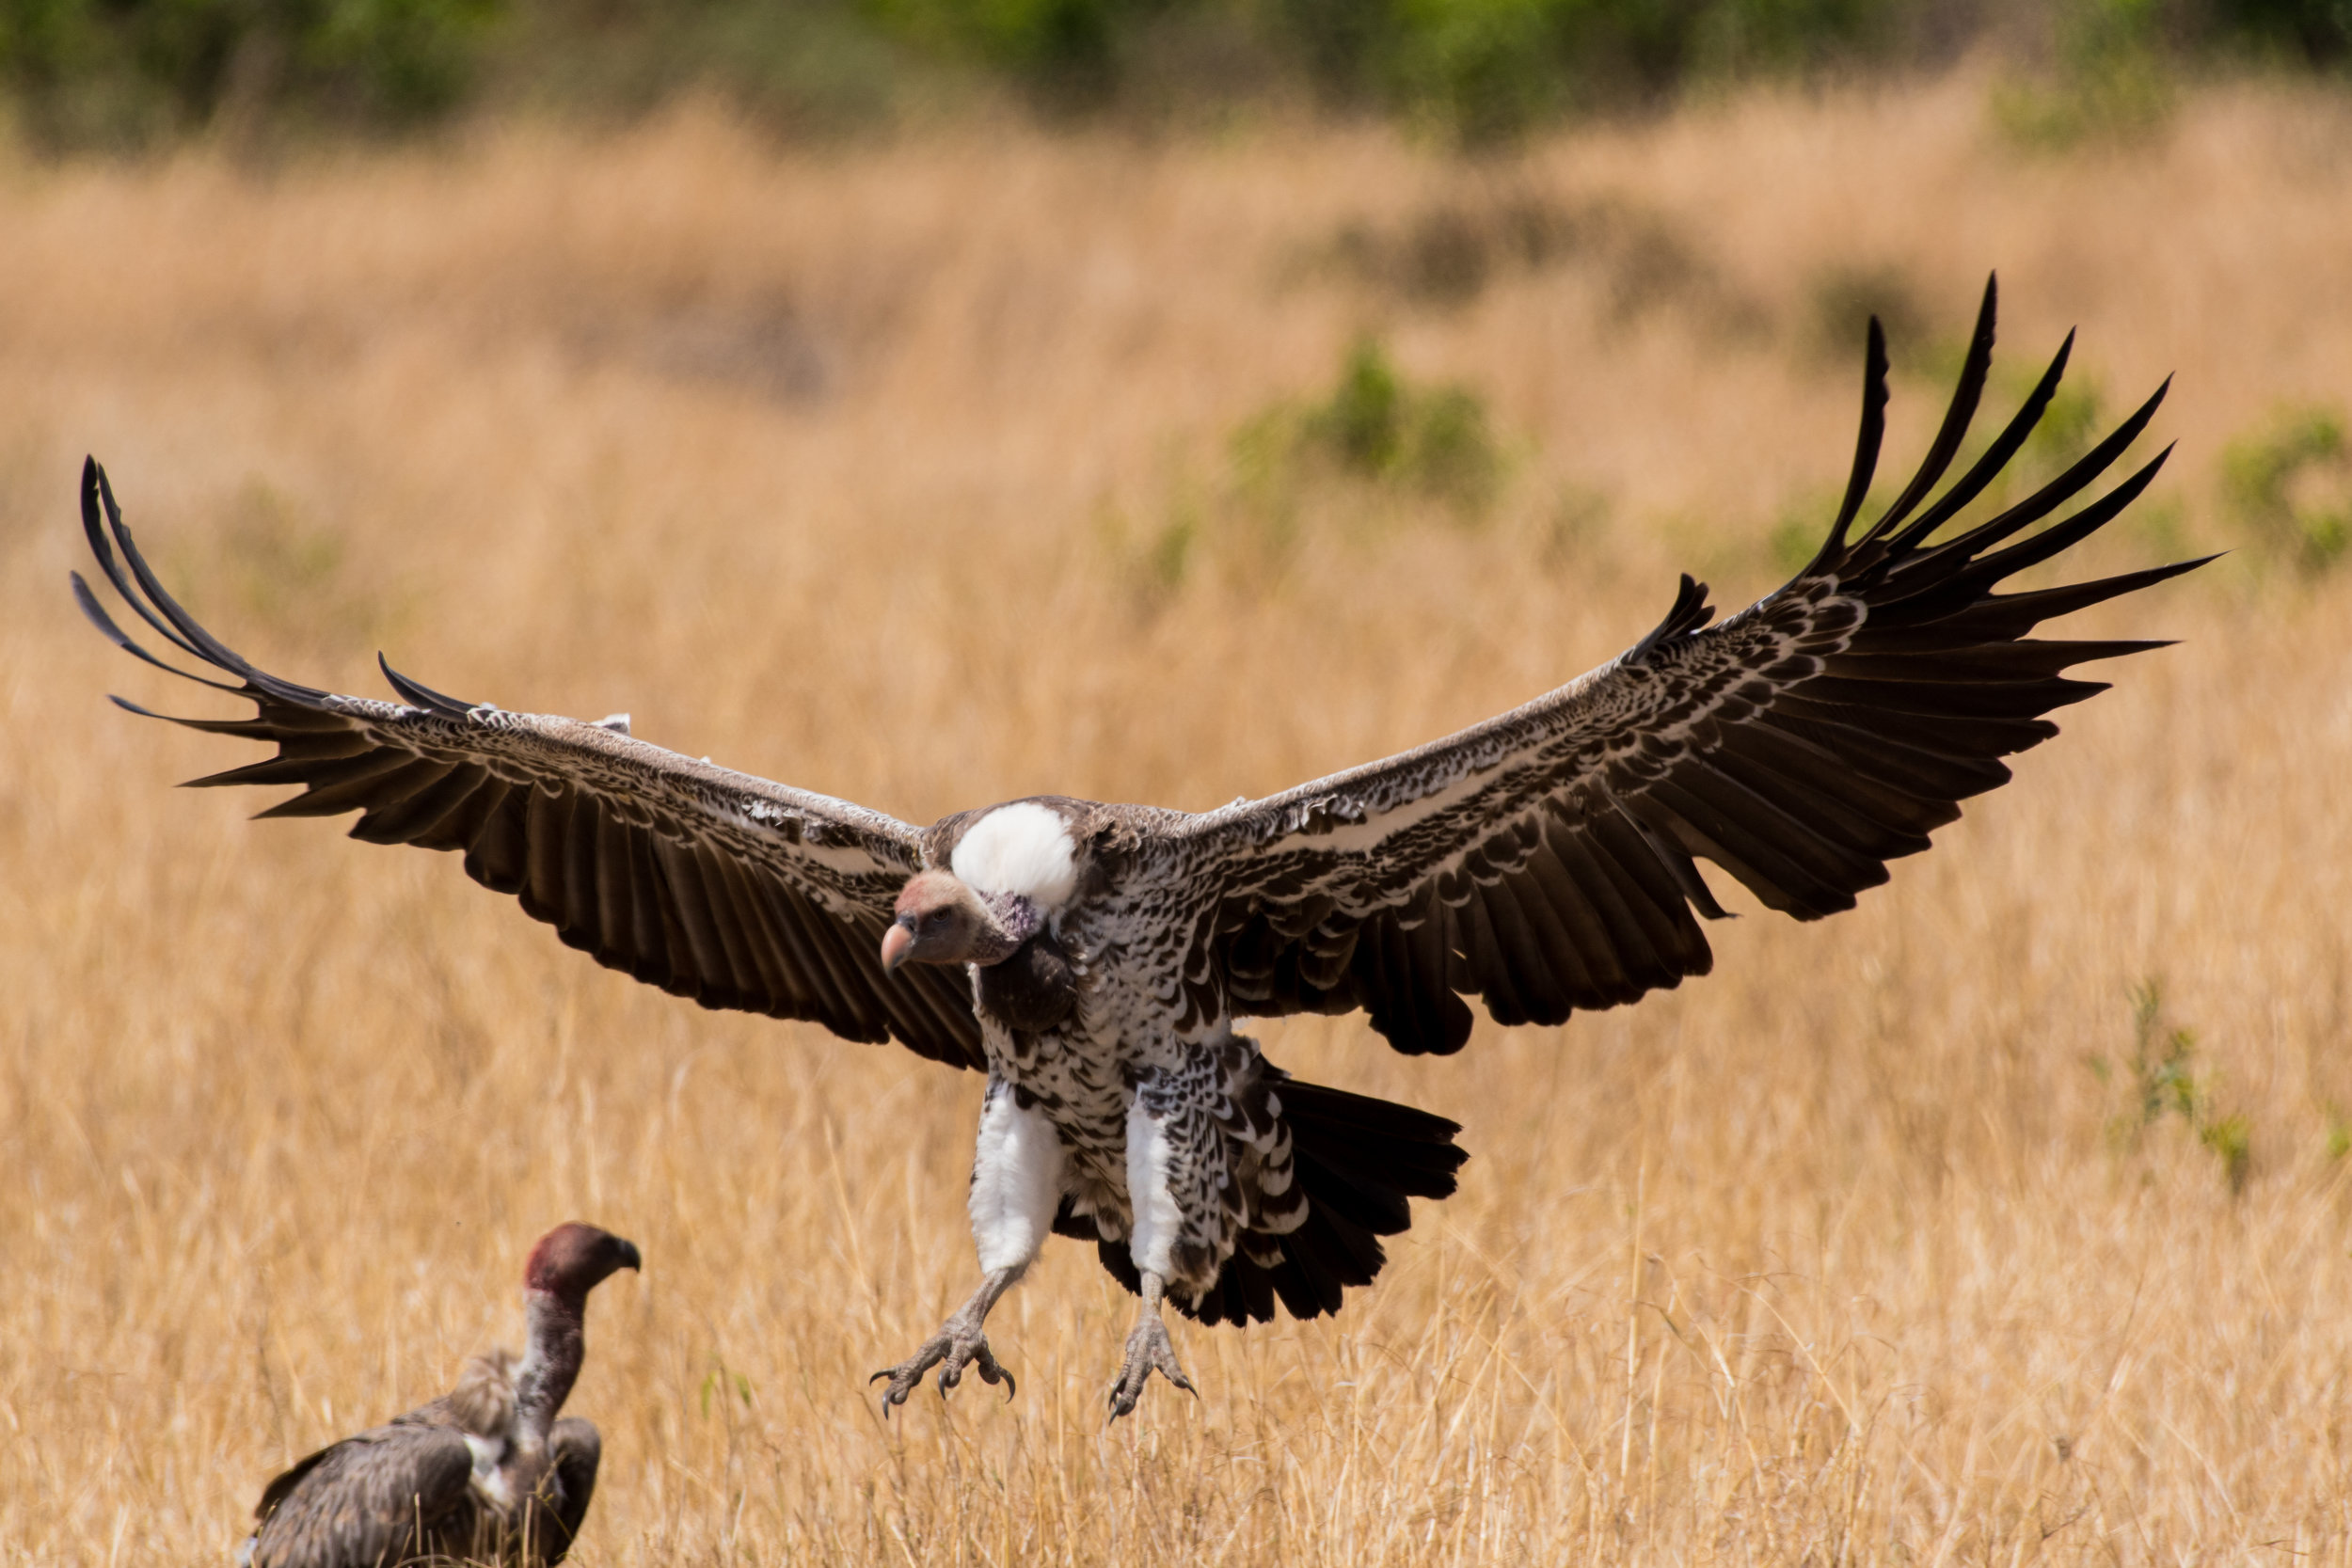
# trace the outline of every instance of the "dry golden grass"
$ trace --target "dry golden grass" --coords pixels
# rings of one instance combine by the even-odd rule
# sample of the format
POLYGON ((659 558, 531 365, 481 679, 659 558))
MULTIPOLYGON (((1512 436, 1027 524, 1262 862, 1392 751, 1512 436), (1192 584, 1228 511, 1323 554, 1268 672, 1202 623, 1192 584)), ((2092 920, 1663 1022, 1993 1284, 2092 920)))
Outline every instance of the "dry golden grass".
MULTIPOLYGON (((1266 133, 1164 148, 991 131, 874 151, 784 155, 696 115, 605 142, 511 130, 437 152, 334 159, 256 177, 212 163, 0 172, 0 1562, 216 1561, 278 1465, 446 1386, 463 1355, 516 1329, 516 1271, 541 1227, 585 1216, 639 1240, 648 1266, 598 1294, 578 1410, 602 1424, 609 1458, 580 1562, 2344 1561, 2352 1525, 2347 1046, 2352 588, 2302 584, 2246 555, 2095 620, 2186 643, 2145 657, 1859 911, 1810 928, 1765 915, 1717 927, 1718 973, 1633 1009, 1478 1038, 1454 1060, 1398 1059, 1355 1020, 1267 1028, 1269 1053, 1300 1072, 1455 1116, 1475 1159, 1337 1322, 1178 1333, 1202 1400, 1160 1389, 1107 1435, 1101 1402, 1131 1307, 1081 1247, 1060 1243, 992 1324, 1022 1391, 921 1398, 885 1425, 862 1377, 916 1343, 971 1281, 961 1196, 978 1081, 809 1029, 700 1012, 593 967, 438 858, 348 846, 323 823, 246 824, 253 801, 165 788, 252 752, 122 716, 101 692, 207 707, 103 647, 67 602, 75 464, 97 450, 164 569, 232 642, 295 677, 373 691, 374 648, 443 689, 552 712, 634 711, 642 736, 915 817, 1043 788, 1199 807, 1386 752, 1515 703, 1608 656, 1654 619, 1691 563, 1734 606, 1776 581, 1759 540, 1843 477, 1855 369, 1804 346, 1808 298, 1830 269, 1899 269, 1948 338, 1997 264, 2009 364, 2035 361, 2073 322, 2111 415, 2170 370, 2180 460, 2090 566, 2230 541, 2214 492, 2220 446, 2280 401, 2343 394, 2352 354, 2352 119, 2329 103, 2211 91, 2153 146, 2033 163, 2001 150, 1968 80, 1878 101, 1748 98, 1658 125, 1563 139, 1507 170, 1462 171, 1371 135, 1266 133), (1221 483, 1227 433, 1255 409, 1324 385, 1352 331, 1383 325, 1410 372, 1484 388, 1518 455, 1490 520, 1311 528, 1282 555, 1228 537, 1174 590, 1140 581, 1136 543, 1221 483), (1339 230, 1500 190, 1634 208, 1674 245, 1586 248, 1454 309, 1418 309, 1312 262, 1339 230), (2204 1114, 2251 1130, 2243 1194, 2178 1114, 2134 1136, 2132 988, 2153 978, 2194 1047, 2204 1114)), ((1896 461, 1915 454, 1943 388, 1918 374, 1898 385, 1896 461)))

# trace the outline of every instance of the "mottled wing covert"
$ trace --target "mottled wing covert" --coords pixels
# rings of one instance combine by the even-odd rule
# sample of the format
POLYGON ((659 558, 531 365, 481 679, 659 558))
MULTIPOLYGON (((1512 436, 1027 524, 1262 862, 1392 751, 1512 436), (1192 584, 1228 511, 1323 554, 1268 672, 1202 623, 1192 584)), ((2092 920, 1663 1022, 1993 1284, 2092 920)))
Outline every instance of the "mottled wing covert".
MULTIPOLYGON (((898 1039, 922 1055, 961 1067, 983 1067, 978 1030, 962 972, 917 964, 885 975, 876 957, 899 887, 920 866, 916 830, 881 813, 712 766, 634 739, 612 727, 456 701, 383 668, 401 702, 344 696, 296 685, 258 670, 214 637, 168 594, 138 551, 97 463, 84 468, 84 528, 100 568, 127 604, 165 641, 237 681, 214 680, 169 665, 122 633, 78 573, 72 586, 84 612, 118 645, 156 666, 255 703, 252 719, 171 719, 198 730, 276 743, 276 757, 191 783, 305 786, 262 816, 360 815, 352 837, 460 852, 473 879, 519 899, 525 911, 599 962, 706 1006, 816 1022, 852 1040, 898 1039)), ((117 697, 133 713, 161 716, 117 697)))
POLYGON ((1166 850, 1209 885, 1184 975, 1197 1006, 1262 1016, 1368 1008, 1375 1027, 1405 1053, 1457 1051, 1471 1031, 1464 995, 1479 995, 1498 1023, 1559 1023, 1574 1010, 1616 1006, 1709 969, 1712 954, 1693 913, 1723 914, 1693 862, 1710 860, 1773 909, 1808 920, 1845 909, 1961 813, 1958 801, 2007 782, 2006 757, 2058 733, 2043 714, 2105 689, 2063 671, 2161 643, 2046 640, 2026 635, 2042 621, 2159 582, 2202 563, 2192 561, 2031 592, 1994 593, 2006 578, 2056 556, 2110 521, 2146 488, 2166 452, 2059 522, 2025 532, 2095 483, 2149 424, 2163 388, 2059 476, 1985 522, 1936 538, 2000 474, 2045 412, 2072 348, 2072 335, 2017 413, 1953 484, 1929 499, 1960 452, 1990 370, 1996 291, 1990 283, 1954 399, 1918 472, 1872 525, 1851 536, 1876 466, 1886 396, 1886 357, 1879 324, 1870 323, 1861 438, 1845 499, 1819 555, 1785 587, 1716 626, 1703 587, 1687 577, 1665 620, 1615 660, 1526 705, 1421 749, 1167 829, 1166 850))
POLYGON ((256 1510, 257 1528, 251 1568, 282 1568, 308 1563, 372 1563, 403 1560, 412 1545, 469 1504, 470 1450, 462 1434, 447 1427, 390 1424, 347 1438, 307 1457, 270 1483, 256 1510))

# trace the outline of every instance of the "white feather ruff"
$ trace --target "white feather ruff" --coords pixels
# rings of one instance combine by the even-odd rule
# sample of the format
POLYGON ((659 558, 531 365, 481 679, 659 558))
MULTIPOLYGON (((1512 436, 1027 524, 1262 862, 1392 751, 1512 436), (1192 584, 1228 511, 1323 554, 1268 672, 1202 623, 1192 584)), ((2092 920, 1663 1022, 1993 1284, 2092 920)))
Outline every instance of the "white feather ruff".
POLYGON ((513 1490, 504 1465, 510 1445, 505 1437, 485 1437, 468 1432, 464 1436, 472 1459, 471 1488, 501 1512, 514 1503, 513 1490))
POLYGON ((1023 1266, 1035 1258, 1048 1237, 1061 1194, 1064 1153, 1059 1136, 1041 1108, 1021 1109, 1009 1085, 994 1086, 982 1112, 968 1206, 980 1265, 985 1274, 1023 1266))
POLYGON ((1126 1159, 1130 1203, 1134 1218, 1130 1247, 1132 1260, 1140 1272, 1158 1274, 1164 1280, 1172 1274, 1172 1251, 1182 1228, 1183 1217, 1168 1179, 1172 1150, 1162 1123, 1137 1101, 1130 1103, 1127 1118, 1126 1159))
POLYGON ((950 862, 954 875, 978 892, 1023 896, 1043 911, 1064 905, 1076 888, 1075 847, 1058 813, 1036 802, 1017 802, 994 808, 966 831, 954 850, 950 862))

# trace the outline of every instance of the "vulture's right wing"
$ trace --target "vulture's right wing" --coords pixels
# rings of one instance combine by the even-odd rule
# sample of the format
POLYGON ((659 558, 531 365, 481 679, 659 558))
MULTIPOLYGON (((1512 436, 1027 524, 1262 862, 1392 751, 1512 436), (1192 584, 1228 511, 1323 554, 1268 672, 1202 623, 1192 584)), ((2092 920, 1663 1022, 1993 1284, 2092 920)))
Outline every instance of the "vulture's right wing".
POLYGON ((2117 516, 2153 479, 2163 454, 2069 517, 2025 533, 2097 480, 2147 426, 2162 390, 2064 473, 1986 521, 1947 535, 1946 528, 1995 480, 2046 410, 2067 357, 2063 348, 2021 409, 1951 487, 1929 499, 1961 449, 1989 372, 1995 295, 1990 284, 1953 403, 1920 470, 1871 526, 1850 537, 1869 488, 1882 435, 1887 363, 1878 323, 1871 322, 1861 438, 1845 500, 1817 558, 1779 591, 1718 625, 1690 577, 1661 625, 1615 660, 1527 705, 1412 752, 1182 822, 1164 838, 1208 891, 1184 976, 1198 1007, 1263 1015, 1369 1009, 1375 1028, 1406 1053, 1457 1050, 1472 1026, 1462 994, 1479 994, 1499 1023, 1556 1023, 1707 972, 1712 954, 1692 912, 1722 914, 1693 860, 1712 861, 1774 909, 1809 920, 1844 909, 1960 813, 1959 802, 2010 777, 2001 759, 2058 733, 2043 714, 2104 689, 2063 674, 2070 666, 2157 646, 2153 642, 2041 640, 2028 635, 2040 622, 2162 581, 2201 562, 2186 562, 2029 592, 1994 593, 2006 578, 2056 556, 2117 516))
POLYGON ((277 757, 192 782, 198 784, 306 785, 306 792, 260 814, 267 817, 361 814, 352 837, 463 852, 467 873, 555 927, 563 941, 608 966, 706 1006, 816 1022, 852 1040, 897 1038, 922 1055, 960 1067, 985 1068, 966 976, 961 970, 916 964, 886 975, 877 957, 900 886, 922 866, 916 830, 882 813, 735 772, 630 738, 624 728, 461 703, 384 669, 402 703, 336 695, 262 673, 212 636, 170 596, 140 555, 95 461, 84 468, 82 501, 86 532, 99 566, 128 605, 168 643, 238 680, 215 681, 167 664, 121 632, 77 573, 72 586, 85 614, 118 645, 156 666, 255 703, 252 719, 172 721, 199 730, 276 743, 277 757))

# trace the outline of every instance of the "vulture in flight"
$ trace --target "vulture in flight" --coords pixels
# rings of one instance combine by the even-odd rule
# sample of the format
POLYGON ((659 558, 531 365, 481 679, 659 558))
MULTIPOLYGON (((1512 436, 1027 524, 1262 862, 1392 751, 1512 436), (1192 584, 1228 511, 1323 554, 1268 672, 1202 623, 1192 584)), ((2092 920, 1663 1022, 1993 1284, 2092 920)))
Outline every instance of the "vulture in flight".
MULTIPOLYGON (((739 773, 632 738, 625 715, 592 723, 449 697, 383 667, 397 701, 338 695, 267 674, 224 645, 173 599, 139 553, 94 462, 82 481, 86 531, 99 568, 157 637, 228 680, 188 675, 255 704, 254 717, 177 721, 277 746, 276 756, 194 783, 304 786, 263 816, 358 816, 352 837, 461 852, 467 873, 605 964, 706 1006, 816 1022, 852 1040, 884 1041, 987 1077, 967 1201, 982 1283, 887 1380, 885 1412, 936 1367, 943 1394, 968 1370, 1012 1388, 982 1332, 986 1315, 1055 1233, 1096 1243, 1104 1267, 1142 1299, 1109 1400, 1113 1419, 1130 1411, 1153 1370, 1186 1389, 1161 1304, 1209 1323, 1329 1313, 1383 1266, 1381 1238, 1408 1226, 1408 1199, 1449 1196, 1465 1155, 1440 1117, 1290 1078, 1238 1026, 1246 1018, 1356 1011, 1398 1052, 1452 1053, 1470 1037, 1474 996, 1497 1024, 1554 1024, 1708 972, 1712 955, 1697 917, 1724 914, 1694 863, 1708 860, 1772 908, 1805 921, 1841 911, 2010 771, 2001 760, 2058 733, 2044 714, 2105 689, 2063 672, 2158 643, 2032 638, 2039 623, 2173 578, 2200 561, 2003 594, 1994 589, 2100 530, 2146 489, 2164 453, 2047 527, 2034 527, 2091 488, 2150 423, 2163 388, 2065 471, 1988 518, 1963 519, 2034 431, 2061 378, 2072 335, 2021 406, 1947 486, 1988 378, 1996 293, 1989 283, 1950 406, 1915 477, 1866 525, 1887 393, 1883 333, 1870 322, 1860 436, 1849 486, 1819 553, 1785 586, 1721 623, 1688 576, 1661 623, 1616 658, 1523 706, 1400 755, 1203 814, 1048 796, 980 807, 920 828, 866 807, 739 773)), ((80 606, 124 650, 163 664, 116 626, 77 575, 80 606)))
POLYGON ((526 1266, 528 1344, 520 1359, 502 1348, 469 1361, 453 1392, 305 1457, 268 1484, 256 1510, 257 1526, 238 1555, 239 1568, 382 1568, 421 1560, 493 1564, 500 1568, 536 1568, 564 1561, 588 1511, 601 1454, 596 1428, 577 1417, 556 1419, 583 1363, 583 1314, 588 1292, 616 1271, 642 1265, 636 1245, 596 1227, 570 1222, 539 1240, 526 1266))

